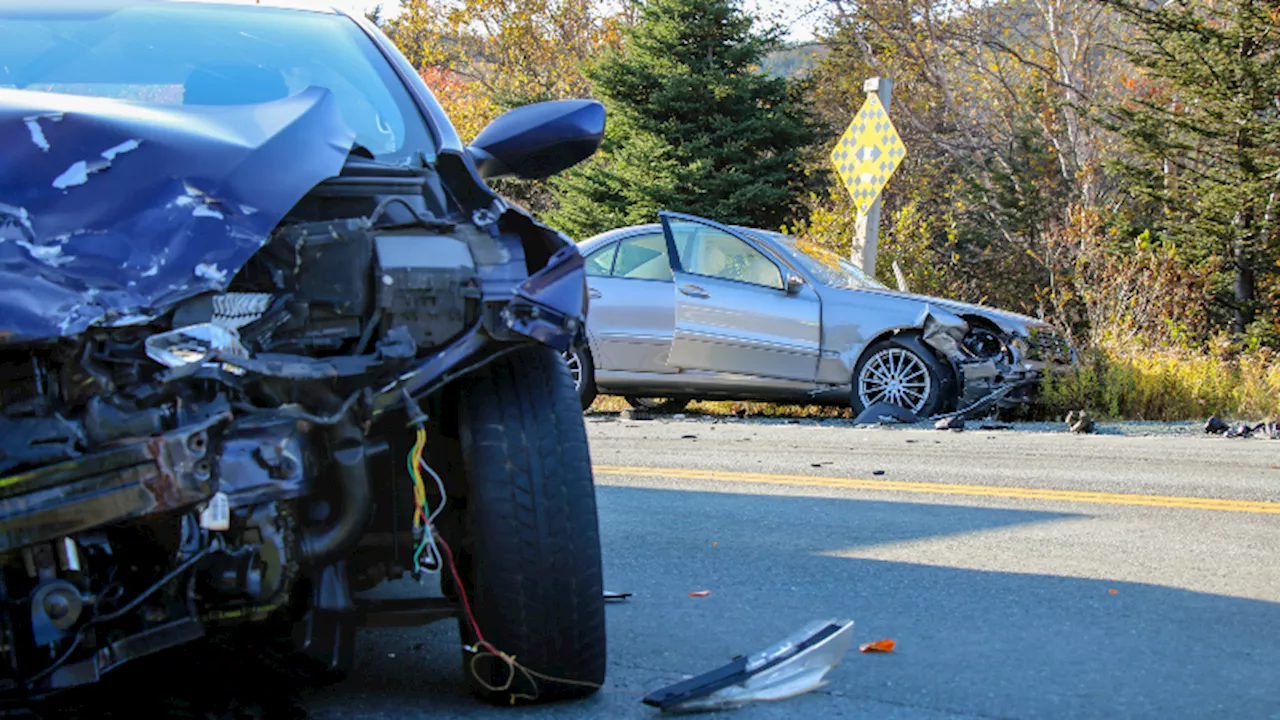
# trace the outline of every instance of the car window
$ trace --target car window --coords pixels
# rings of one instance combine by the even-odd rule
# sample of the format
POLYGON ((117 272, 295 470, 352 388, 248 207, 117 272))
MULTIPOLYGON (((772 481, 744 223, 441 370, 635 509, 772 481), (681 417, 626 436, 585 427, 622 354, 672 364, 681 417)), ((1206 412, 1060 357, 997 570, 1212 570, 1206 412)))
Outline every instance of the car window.
POLYGON ((613 275, 622 278, 665 281, 671 282, 673 278, 670 266, 665 239, 662 234, 656 233, 629 238, 620 242, 613 275))
POLYGON ((617 244, 611 244, 603 248, 599 249, 586 256, 585 261, 585 271, 588 276, 609 276, 611 273, 617 248, 617 244))
POLYGON ((889 289, 859 268, 830 250, 807 241, 791 237, 783 234, 756 230, 752 232, 772 238, 774 247, 780 248, 785 254, 816 278, 819 283, 832 287, 851 289, 889 289))
POLYGON ((724 232, 710 228, 702 228, 693 237, 691 242, 679 251, 681 264, 689 273, 749 283, 777 289, 784 289, 781 273, 776 265, 760 252, 738 238, 724 232))
POLYGON ((264 7, 178 3, 139 3, 88 9, 74 13, 43 13, 37 4, 18 12, 0 12, 0 87, 103 97, 151 104, 223 105, 255 103, 292 97, 314 86, 329 89, 358 143, 382 161, 403 162, 420 150, 431 160, 436 152, 430 131, 410 95, 378 48, 350 18, 334 14, 264 7))

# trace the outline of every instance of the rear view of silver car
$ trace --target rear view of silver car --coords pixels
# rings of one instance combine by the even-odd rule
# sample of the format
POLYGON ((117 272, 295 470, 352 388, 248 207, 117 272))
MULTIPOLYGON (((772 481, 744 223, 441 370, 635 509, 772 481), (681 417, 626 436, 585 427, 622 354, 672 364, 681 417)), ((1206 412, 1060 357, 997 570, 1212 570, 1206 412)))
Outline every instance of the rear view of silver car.
POLYGON ((675 411, 698 399, 850 405, 856 414, 876 403, 890 403, 921 417, 993 407, 1009 408, 1030 401, 1043 374, 1074 362, 1073 352, 1048 324, 1018 313, 891 290, 829 251, 781 233, 724 225, 690 215, 663 212, 659 223, 615 229, 584 241, 578 245, 586 260, 590 299, 586 340, 565 353, 586 408, 599 393, 624 396, 634 407, 675 411))

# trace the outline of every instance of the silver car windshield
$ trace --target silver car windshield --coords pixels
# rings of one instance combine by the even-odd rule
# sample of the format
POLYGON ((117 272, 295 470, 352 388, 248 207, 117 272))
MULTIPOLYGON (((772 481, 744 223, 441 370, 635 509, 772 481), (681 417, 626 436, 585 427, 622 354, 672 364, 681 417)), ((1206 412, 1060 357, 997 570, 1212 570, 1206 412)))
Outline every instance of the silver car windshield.
POLYGON ((819 282, 830 287, 853 289, 890 289, 854 265, 828 249, 781 233, 755 231, 773 240, 775 245, 785 254, 819 282))

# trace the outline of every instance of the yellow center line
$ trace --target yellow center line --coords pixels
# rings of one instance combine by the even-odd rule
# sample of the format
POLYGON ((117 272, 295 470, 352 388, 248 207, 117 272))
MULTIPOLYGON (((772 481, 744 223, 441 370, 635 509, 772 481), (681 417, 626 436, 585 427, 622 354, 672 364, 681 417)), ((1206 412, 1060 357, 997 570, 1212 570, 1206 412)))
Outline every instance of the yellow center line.
POLYGON ((1280 514, 1280 502, 1250 501, 1219 498, 1205 498, 1063 490, 966 484, 857 479, 813 476, 652 467, 610 466, 597 465, 593 467, 596 475, 703 480, 737 483, 748 483, 836 488, 840 489, 1007 498, 1207 510, 1249 513, 1280 514))

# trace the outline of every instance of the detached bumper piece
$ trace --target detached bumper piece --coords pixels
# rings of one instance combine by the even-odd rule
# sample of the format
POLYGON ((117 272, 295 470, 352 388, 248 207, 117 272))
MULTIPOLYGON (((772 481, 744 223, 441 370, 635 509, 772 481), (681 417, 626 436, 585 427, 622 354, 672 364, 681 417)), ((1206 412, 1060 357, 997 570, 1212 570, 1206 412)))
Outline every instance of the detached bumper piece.
POLYGON ((732 709, 757 701, 776 701, 796 696, 823 686, 825 676, 841 662, 852 646, 854 623, 849 620, 827 620, 812 623, 786 639, 754 655, 737 657, 727 665, 704 674, 655 691, 644 698, 644 704, 669 712, 680 713, 732 709))
POLYGON ((187 507, 208 499, 212 494, 211 430, 231 420, 230 414, 222 414, 162 435, 135 440, 106 451, 31 471, 0 478, 0 554, 36 543, 46 542, 108 524, 187 507))

